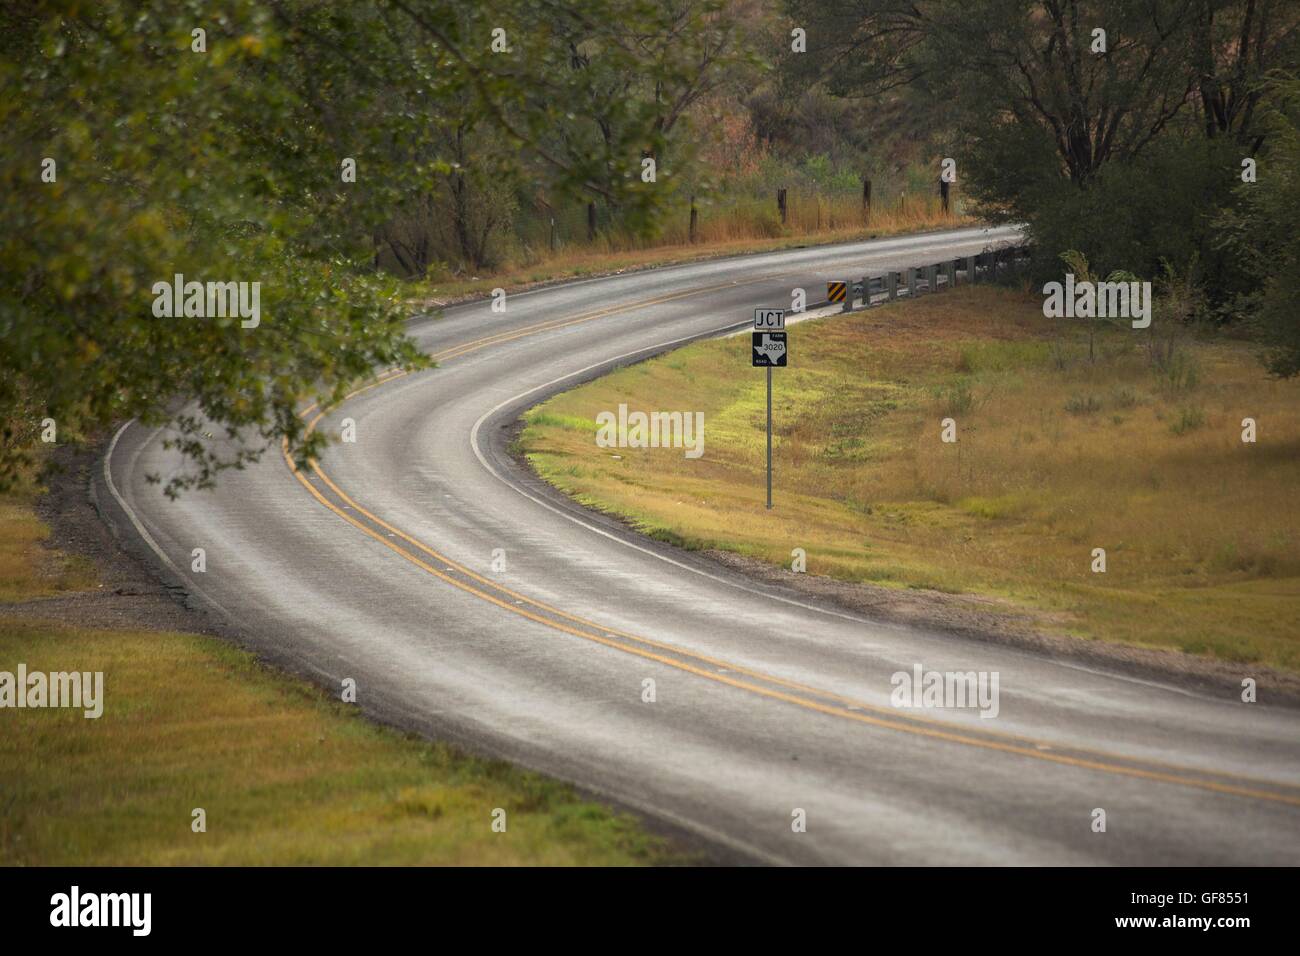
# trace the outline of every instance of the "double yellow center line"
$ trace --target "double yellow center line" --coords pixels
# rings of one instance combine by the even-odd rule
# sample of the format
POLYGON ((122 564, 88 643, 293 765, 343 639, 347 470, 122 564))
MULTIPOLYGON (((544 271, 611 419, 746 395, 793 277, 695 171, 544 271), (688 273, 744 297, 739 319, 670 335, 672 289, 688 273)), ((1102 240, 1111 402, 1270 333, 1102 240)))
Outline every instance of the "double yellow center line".
MULTIPOLYGON (((296 467, 285 445, 283 452, 286 463, 301 485, 328 510, 431 576, 510 613, 561 632, 716 682, 826 715, 869 725, 1065 765, 1300 807, 1300 787, 1218 771, 1207 770, 1066 745, 995 731, 967 729, 934 719, 885 708, 601 624, 567 612, 488 579, 439 552, 363 507, 345 492, 314 461, 309 465, 315 477, 311 479, 296 467)), ((431 355, 441 362, 494 345, 736 285, 730 282, 594 311, 572 318, 548 321, 476 339, 431 355)), ((408 374, 395 370, 345 396, 344 401, 408 374)), ((306 430, 313 431, 328 412, 313 404, 299 413, 304 419, 316 411, 306 430)))

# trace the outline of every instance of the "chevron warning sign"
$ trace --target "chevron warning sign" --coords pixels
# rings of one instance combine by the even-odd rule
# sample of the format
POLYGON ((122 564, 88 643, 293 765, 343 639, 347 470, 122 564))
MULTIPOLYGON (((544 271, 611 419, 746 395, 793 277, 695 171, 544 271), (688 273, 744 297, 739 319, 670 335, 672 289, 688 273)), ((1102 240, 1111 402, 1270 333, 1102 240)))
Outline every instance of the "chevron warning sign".
POLYGON ((829 303, 841 303, 845 301, 847 290, 846 282, 841 281, 827 282, 827 295, 829 303))

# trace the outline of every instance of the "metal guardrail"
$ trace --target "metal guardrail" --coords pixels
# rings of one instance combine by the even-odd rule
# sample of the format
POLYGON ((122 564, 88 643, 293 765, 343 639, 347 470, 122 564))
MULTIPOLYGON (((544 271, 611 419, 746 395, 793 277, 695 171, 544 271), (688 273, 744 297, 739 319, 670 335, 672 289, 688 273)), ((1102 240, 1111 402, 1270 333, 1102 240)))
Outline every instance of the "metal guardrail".
POLYGON ((821 307, 842 301, 842 312, 856 311, 902 298, 942 291, 957 285, 994 281, 1022 270, 1030 259, 1027 245, 1004 247, 957 259, 948 259, 931 265, 867 276, 857 281, 842 280, 828 283, 827 299, 814 306, 821 307), (834 287, 845 286, 842 300, 834 287))

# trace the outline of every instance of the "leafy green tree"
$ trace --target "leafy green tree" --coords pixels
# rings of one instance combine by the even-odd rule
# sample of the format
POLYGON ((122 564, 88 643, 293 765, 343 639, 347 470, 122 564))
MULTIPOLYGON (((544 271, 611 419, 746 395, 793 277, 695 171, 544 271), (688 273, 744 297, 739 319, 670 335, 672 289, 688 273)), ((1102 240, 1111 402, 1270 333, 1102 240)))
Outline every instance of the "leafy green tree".
POLYGON ((1300 78, 1288 77, 1276 81, 1276 103, 1262 120, 1271 149, 1260 159, 1255 183, 1240 182, 1236 190, 1239 205, 1225 210, 1216 224, 1221 232, 1221 243, 1238 278, 1239 293, 1224 306, 1226 312, 1251 324, 1265 346, 1264 361, 1271 373, 1284 378, 1300 374, 1300 229, 1296 229, 1300 218, 1300 78))
POLYGON ((839 95, 871 99, 890 109, 900 99, 946 131, 962 187, 991 219, 1027 223, 1040 279, 1059 272, 1059 253, 1078 249, 1101 271, 1125 269, 1149 276, 1160 275, 1163 263, 1215 277, 1207 290, 1210 302, 1245 293, 1256 279, 1234 268, 1216 234, 1215 219, 1253 194, 1235 188, 1244 155, 1266 156, 1275 176, 1287 144, 1277 124, 1262 122, 1278 93, 1271 79, 1281 69, 1295 69, 1300 51, 1300 5, 1282 0, 963 0, 786 0, 792 20, 808 29, 810 54, 789 61, 839 95))
POLYGON ((572 47, 598 49, 611 71, 644 73, 664 89, 682 87, 702 65, 690 34, 650 64, 634 38, 670 32, 676 7, 646 0, 592 0, 572 9, 542 0, 506 0, 491 5, 414 0, 353 4, 300 0, 39 0, 0 8, 0 122, 6 137, 0 160, 0 206, 6 228, 0 240, 0 485, 26 466, 36 422, 53 417, 63 435, 89 432, 128 417, 171 428, 172 441, 189 457, 190 469, 168 479, 168 493, 211 483, 223 468, 242 466, 283 441, 301 463, 319 451, 323 438, 307 432, 296 411, 303 399, 334 403, 377 367, 418 367, 428 362, 405 336, 400 288, 374 273, 376 239, 387 222, 462 166, 448 133, 472 116, 514 170, 542 178, 556 191, 605 196, 625 210, 630 225, 650 225, 663 196, 638 177, 640 158, 664 140, 663 103, 600 92, 586 72, 571 68, 572 47), (261 324, 246 328, 240 319, 155 316, 153 288, 178 274, 189 280, 261 283, 261 324), (556 148, 556 128, 576 122, 595 102, 612 121, 612 135, 597 148, 556 148), (344 178, 345 160, 355 161, 355 182, 344 178), (208 440, 213 433, 238 440, 232 445, 208 440))

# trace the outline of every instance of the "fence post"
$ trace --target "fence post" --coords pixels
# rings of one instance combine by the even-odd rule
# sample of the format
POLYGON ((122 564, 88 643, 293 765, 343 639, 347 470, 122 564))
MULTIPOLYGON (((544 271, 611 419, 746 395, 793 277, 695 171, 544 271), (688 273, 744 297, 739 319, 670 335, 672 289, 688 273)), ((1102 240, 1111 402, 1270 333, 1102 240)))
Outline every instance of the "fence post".
POLYGON ((914 268, 908 268, 906 271, 906 283, 909 299, 915 299, 917 292, 917 270, 914 268))
POLYGON ((950 214, 950 183, 942 178, 940 180, 940 191, 942 214, 946 216, 950 214))
POLYGON ((555 252, 557 247, 557 236, 554 215, 550 219, 550 226, 549 243, 551 252, 555 252))
POLYGON ((864 222, 869 222, 871 213, 871 209, 872 199, 871 200, 872 185, 871 180, 864 176, 862 180, 863 189, 862 200, 863 204, 864 222))
POLYGON ((967 282, 972 285, 976 283, 976 276, 977 256, 967 256, 965 260, 967 276, 967 282))
POLYGON ((596 214, 596 205, 594 201, 588 202, 587 213, 587 229, 589 242, 594 242, 596 235, 596 225, 597 221, 596 214))
POLYGON ((885 291, 887 300, 895 300, 897 297, 897 273, 891 269, 886 273, 885 280, 885 291))
POLYGON ((777 192, 777 203, 782 225, 786 225, 787 221, 787 192, 785 187, 780 187, 777 192))
POLYGON ((933 293, 937 291, 938 266, 933 264, 926 267, 926 271, 927 293, 933 293))
POLYGON ((698 215, 695 204, 695 198, 692 194, 690 199, 689 236, 689 243, 696 243, 698 215))

